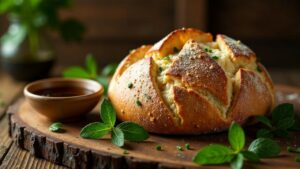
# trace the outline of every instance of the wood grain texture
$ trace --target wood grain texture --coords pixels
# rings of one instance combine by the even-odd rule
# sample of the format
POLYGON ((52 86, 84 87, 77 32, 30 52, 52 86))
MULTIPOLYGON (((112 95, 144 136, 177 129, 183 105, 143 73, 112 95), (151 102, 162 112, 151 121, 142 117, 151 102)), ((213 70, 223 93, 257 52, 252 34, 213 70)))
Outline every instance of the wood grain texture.
POLYGON ((11 103, 14 99, 21 91, 22 90, 25 83, 23 82, 18 82, 14 80, 9 76, 6 74, 0 72, 0 98, 1 102, 3 102, 2 106, 0 106, 0 120, 3 115, 8 105, 12 104, 11 103))
POLYGON ((0 166, 2 162, 10 147, 12 143, 12 139, 9 137, 8 132, 8 119, 6 116, 2 121, 1 119, 0 126, 0 139, 1 137, 0 142, 0 166))
MULTIPOLYGON (((129 152, 128 156, 123 154, 124 150, 112 145, 108 138, 99 140, 90 140, 79 138, 79 132, 82 127, 89 122, 94 121, 98 118, 98 114, 89 114, 83 122, 64 123, 65 133, 53 133, 48 131, 48 126, 52 123, 43 117, 36 114, 32 108, 23 100, 21 100, 9 109, 11 135, 15 141, 16 145, 29 151, 35 156, 47 159, 55 163, 60 164, 73 168, 102 168, 107 169, 112 168, 116 169, 123 168, 149 168, 153 169, 158 168, 197 168, 197 166, 191 162, 192 157, 196 152, 200 148, 211 143, 223 143, 227 144, 227 140, 226 133, 222 133, 197 136, 183 136, 185 137, 172 136, 152 135, 146 142, 138 143, 127 142, 125 147, 129 152), (189 143, 194 150, 176 151, 176 145, 184 146, 185 143, 189 143), (156 151, 154 147, 158 144, 162 145, 164 151, 156 151)), ((299 164, 294 161, 296 154, 286 152, 286 145, 300 146, 300 136, 298 132, 291 139, 285 140, 279 140, 282 147, 282 152, 280 157, 272 159, 265 159, 256 167, 267 169, 299 168, 299 164)), ((277 86, 277 93, 281 93, 280 103, 290 101, 289 93, 292 92, 299 95, 297 99, 300 100, 300 89, 283 86, 277 86)), ((248 139, 248 143, 254 138, 255 132, 254 127, 246 128, 248 139)), ((14 151, 12 147, 8 154, 6 159, 10 157, 9 155, 16 153, 22 154, 21 150, 14 151)), ((10 167, 14 165, 12 162, 4 160, 3 164, 10 167)), ((300 107, 300 103, 295 102, 296 109, 299 113, 300 107)), ((245 168, 254 168, 253 164, 247 164, 245 168)), ((27 154, 23 155, 17 155, 23 160, 27 154)), ((220 166, 217 168, 228 168, 225 166, 220 166)), ((202 167, 206 169, 211 167, 202 167)))

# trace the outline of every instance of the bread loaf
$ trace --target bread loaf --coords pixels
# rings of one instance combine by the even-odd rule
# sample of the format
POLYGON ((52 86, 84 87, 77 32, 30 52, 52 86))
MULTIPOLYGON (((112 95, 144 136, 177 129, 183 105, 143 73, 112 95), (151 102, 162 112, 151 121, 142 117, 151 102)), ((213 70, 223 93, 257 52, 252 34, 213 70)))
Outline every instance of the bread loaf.
POLYGON ((131 121, 141 125, 150 132, 164 134, 197 134, 217 132, 228 129, 233 120, 241 124, 246 123, 251 117, 268 113, 274 107, 274 92, 272 80, 263 65, 259 63, 254 52, 241 42, 233 39, 225 35, 218 34, 214 42, 211 33, 205 33, 197 29, 188 28, 173 31, 160 41, 153 45, 146 45, 134 50, 122 61, 112 79, 108 91, 108 95, 116 110, 118 118, 122 121, 131 121))

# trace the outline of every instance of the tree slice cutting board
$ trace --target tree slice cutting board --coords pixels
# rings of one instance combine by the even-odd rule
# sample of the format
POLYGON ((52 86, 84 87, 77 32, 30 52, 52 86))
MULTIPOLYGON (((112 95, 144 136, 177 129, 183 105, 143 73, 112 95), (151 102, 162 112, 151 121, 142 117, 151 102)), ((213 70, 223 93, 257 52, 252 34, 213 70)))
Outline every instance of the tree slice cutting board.
MULTIPOLYGON (((52 123, 34 111, 25 99, 21 99, 8 109, 10 123, 10 134, 17 145, 22 148, 27 150, 36 157, 44 158, 58 164, 73 168, 126 169, 158 169, 182 168, 186 169, 193 168, 229 168, 229 165, 213 166, 203 166, 199 167, 192 162, 192 158, 199 149, 211 143, 220 143, 227 144, 227 132, 206 135, 194 136, 178 136, 152 135, 147 141, 139 143, 131 142, 127 142, 123 149, 115 146, 110 142, 110 135, 100 140, 94 140, 84 139, 79 136, 80 131, 82 127, 91 122, 99 121, 99 115, 97 111, 91 113, 82 118, 77 121, 63 123, 64 132, 60 133, 49 132, 48 128, 52 123), (184 146, 187 142, 191 145, 192 150, 177 151, 176 146, 184 146), (161 145, 162 151, 156 151, 156 145, 161 145), (128 154, 124 154, 124 148, 128 151, 128 154)), ((246 163, 244 168, 284 169, 289 168, 300 169, 300 163, 295 162, 294 158, 298 155, 286 152, 286 145, 300 146, 300 133, 295 133, 292 138, 279 140, 282 147, 282 152, 280 156, 275 158, 265 159, 259 164, 246 163)), ((276 95, 278 102, 288 102, 294 104, 297 112, 300 113, 300 89, 284 86, 276 86, 276 95)), ((246 128, 248 145, 255 137, 255 126, 250 126, 246 128)))

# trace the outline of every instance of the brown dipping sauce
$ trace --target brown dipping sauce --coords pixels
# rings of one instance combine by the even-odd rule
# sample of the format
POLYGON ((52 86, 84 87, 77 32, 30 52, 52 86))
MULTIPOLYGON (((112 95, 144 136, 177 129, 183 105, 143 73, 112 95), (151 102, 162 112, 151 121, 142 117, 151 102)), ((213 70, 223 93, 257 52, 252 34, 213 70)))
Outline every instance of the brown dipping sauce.
POLYGON ((76 96, 85 95, 93 93, 91 90, 83 89, 85 88, 73 87, 57 87, 55 88, 51 88, 38 90, 34 92, 34 94, 42 96, 53 97, 67 97, 76 96))

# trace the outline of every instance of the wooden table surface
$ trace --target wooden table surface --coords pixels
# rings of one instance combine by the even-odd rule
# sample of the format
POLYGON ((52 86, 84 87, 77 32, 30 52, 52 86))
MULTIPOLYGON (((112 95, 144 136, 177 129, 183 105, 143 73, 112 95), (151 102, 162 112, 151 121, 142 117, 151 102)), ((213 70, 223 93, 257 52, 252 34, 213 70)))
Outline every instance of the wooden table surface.
MULTIPOLYGON (((38 169, 42 168, 53 169, 67 168, 65 167, 54 164, 42 159, 35 158, 28 152, 17 147, 12 141, 8 134, 8 118, 5 113, 8 106, 12 104, 18 97, 22 96, 22 91, 25 84, 24 82, 17 82, 12 79, 6 74, 0 73, 0 169, 16 169, 14 168, 23 169, 38 169)), ((279 84, 283 84, 292 86, 300 88, 300 69, 296 70, 274 70, 270 71, 273 79, 274 83, 279 84)))

